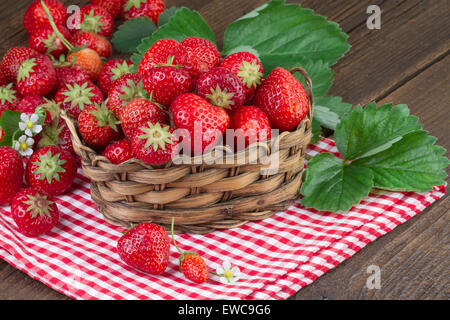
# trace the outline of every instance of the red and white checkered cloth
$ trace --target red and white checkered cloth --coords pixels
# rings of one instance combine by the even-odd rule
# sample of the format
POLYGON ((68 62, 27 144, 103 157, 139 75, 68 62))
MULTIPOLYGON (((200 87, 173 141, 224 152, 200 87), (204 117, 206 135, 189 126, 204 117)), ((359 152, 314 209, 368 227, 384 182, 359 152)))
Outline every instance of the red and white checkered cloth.
MULTIPOLYGON (((177 235, 176 239, 182 249, 196 251, 204 257, 209 267, 214 270, 225 260, 230 260, 234 266, 238 266, 245 276, 233 285, 223 285, 215 275, 205 284, 197 285, 185 279, 178 269, 178 254, 173 245, 169 265, 164 274, 159 276, 146 275, 127 266, 120 260, 115 245, 125 229, 105 223, 89 195, 89 181, 80 173, 70 193, 59 197, 57 201, 61 213, 60 222, 49 234, 35 238, 25 236, 19 233, 7 207, 0 207, 0 257, 27 274, 54 289, 76 299, 286 299, 376 239, 412 217, 443 196, 446 191, 445 186, 437 187, 433 191, 422 194, 391 192, 380 195, 371 195, 346 214, 336 214, 307 210, 298 203, 293 204, 289 209, 263 221, 253 222, 236 229, 215 232, 208 235, 177 235)), ((313 156, 321 152, 338 152, 332 140, 324 139, 316 145, 310 147, 308 154, 313 156)))

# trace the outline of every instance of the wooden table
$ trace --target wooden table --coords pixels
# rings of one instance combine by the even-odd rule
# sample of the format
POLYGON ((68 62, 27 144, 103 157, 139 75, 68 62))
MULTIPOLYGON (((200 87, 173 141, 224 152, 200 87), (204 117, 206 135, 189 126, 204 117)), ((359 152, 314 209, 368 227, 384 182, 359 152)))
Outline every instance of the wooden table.
MULTIPOLYGON (((428 131, 439 139, 438 144, 450 149, 449 129, 450 93, 450 0, 301 0, 302 6, 310 8, 336 22, 350 35, 351 51, 334 67, 335 80, 331 93, 353 104, 364 104, 374 100, 380 103, 388 102, 408 104, 413 114, 417 115, 428 131), (380 30, 369 30, 366 25, 366 8, 374 4, 382 8, 382 24, 380 30)), ((448 261, 450 250, 449 198, 446 196, 429 208, 385 236, 370 244, 354 256, 297 293, 291 299, 450 299, 450 267, 448 261), (365 285, 368 277, 367 268, 370 264, 381 267, 381 290, 368 290, 365 285)), ((200 12, 213 28, 220 44, 227 24, 266 2, 266 0, 166 0, 167 5, 187 6, 200 12)), ((69 299, 2 261, 0 265, 0 299, 69 299)), ((0 55, 12 46, 27 45, 27 35, 22 26, 22 16, 30 0, 1 0, 0 5, 0 55)), ((86 4, 87 0, 62 1, 67 4, 86 4)))

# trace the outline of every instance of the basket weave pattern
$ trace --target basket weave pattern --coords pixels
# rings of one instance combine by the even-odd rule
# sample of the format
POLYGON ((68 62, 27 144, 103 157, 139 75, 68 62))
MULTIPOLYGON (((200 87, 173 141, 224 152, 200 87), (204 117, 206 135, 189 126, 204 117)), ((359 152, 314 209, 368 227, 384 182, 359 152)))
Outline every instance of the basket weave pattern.
MULTIPOLYGON (((288 207, 297 196, 302 182, 305 150, 310 141, 313 109, 312 82, 304 69, 294 68, 291 73, 299 72, 304 76, 308 88, 309 104, 309 113, 294 132, 284 132, 268 141, 257 145, 265 147, 270 158, 279 160, 277 173, 264 172, 269 168, 268 162, 255 161, 254 155, 255 145, 250 146, 244 151, 224 156, 221 163, 212 163, 204 159, 191 158, 191 164, 175 164, 171 162, 161 169, 155 169, 136 158, 119 165, 115 165, 92 149, 84 145, 77 130, 76 121, 63 113, 63 117, 71 131, 73 144, 76 153, 81 156, 83 172, 91 181, 91 196, 108 223, 128 227, 143 222, 152 222, 170 229, 171 219, 175 216, 175 233, 184 232, 204 234, 212 232, 217 229, 228 229, 241 226, 250 221, 261 220, 269 217, 275 213, 288 207)), ((217 157, 214 151, 208 157, 217 157)))

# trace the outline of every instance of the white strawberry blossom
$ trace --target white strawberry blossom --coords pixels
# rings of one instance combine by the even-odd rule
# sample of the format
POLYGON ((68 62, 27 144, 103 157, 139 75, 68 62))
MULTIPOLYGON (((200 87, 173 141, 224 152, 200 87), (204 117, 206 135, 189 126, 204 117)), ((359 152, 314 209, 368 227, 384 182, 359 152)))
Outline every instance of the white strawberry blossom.
POLYGON ((42 125, 38 124, 39 118, 40 117, 36 114, 28 115, 29 114, 22 113, 20 117, 21 121, 20 123, 19 121, 19 127, 21 131, 24 131, 25 135, 29 137, 32 137, 42 131, 42 125))
POLYGON ((21 154, 19 155, 26 156, 24 157, 30 156, 33 154, 33 150, 32 148, 34 144, 35 140, 31 138, 26 136, 27 135, 22 135, 15 144, 15 149, 21 154))
POLYGON ((232 284, 240 278, 242 278, 242 275, 239 268, 235 266, 234 267, 232 266, 230 261, 227 260, 223 262, 222 266, 217 267, 216 272, 217 275, 220 276, 220 281, 224 284, 232 284))

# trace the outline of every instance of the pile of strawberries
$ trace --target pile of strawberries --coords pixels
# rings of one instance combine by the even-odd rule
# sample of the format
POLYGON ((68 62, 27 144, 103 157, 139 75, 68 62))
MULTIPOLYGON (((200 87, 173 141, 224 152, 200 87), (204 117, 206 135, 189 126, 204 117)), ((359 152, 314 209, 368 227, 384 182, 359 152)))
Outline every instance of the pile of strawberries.
MULTIPOLYGON (((115 165, 136 158, 156 168, 163 166, 176 154, 201 155, 220 143, 229 144, 233 142, 223 138, 227 129, 235 130, 234 139, 244 141, 242 149, 255 142, 271 139, 273 129, 293 131, 309 111, 307 94, 301 83, 289 72, 282 68, 275 69, 264 79, 263 66, 257 56, 249 52, 237 52, 223 58, 214 44, 206 39, 191 37, 180 42, 170 39, 162 39, 152 45, 138 66, 125 59, 111 59, 113 49, 108 37, 113 34, 115 17, 126 19, 148 15, 155 24, 165 8, 163 0, 95 0, 80 9, 78 25, 68 16, 66 7, 57 0, 36 0, 31 3, 22 20, 29 37, 29 47, 15 47, 8 50, 0 61, 0 118, 5 110, 19 111, 21 115, 21 128, 25 134, 16 140, 12 146, 0 147, 0 205, 11 204, 13 217, 22 233, 33 236, 48 232, 57 224, 59 215, 53 196, 66 192, 72 185, 77 169, 77 157, 74 153, 69 130, 60 117, 61 109, 77 120, 79 131, 85 143, 102 154, 115 165), (41 111, 43 119, 36 119, 41 111), (24 180, 27 186, 22 192, 24 180)), ((140 270, 154 274, 161 274, 167 264, 170 246, 167 234, 162 228, 151 224, 142 224, 129 231, 119 242, 119 254, 126 263, 140 270)), ((195 253, 182 253, 181 262, 189 265, 183 270, 190 280, 200 283, 206 281, 208 274, 204 261, 195 253)), ((0 127, 0 142, 4 132, 0 127)))

